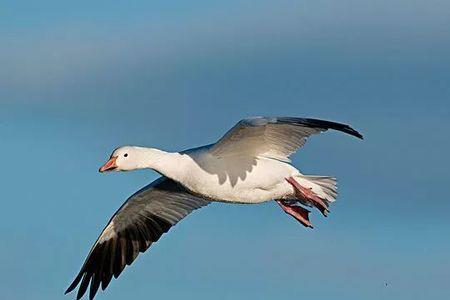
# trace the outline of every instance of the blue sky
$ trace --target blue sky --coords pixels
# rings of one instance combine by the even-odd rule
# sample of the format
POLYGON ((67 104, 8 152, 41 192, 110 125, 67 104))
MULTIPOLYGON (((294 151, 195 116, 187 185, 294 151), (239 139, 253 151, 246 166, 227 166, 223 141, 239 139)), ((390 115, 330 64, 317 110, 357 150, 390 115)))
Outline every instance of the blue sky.
POLYGON ((304 174, 335 175, 339 181, 340 196, 327 220, 316 213, 311 217, 316 229, 307 230, 283 213, 275 203, 251 206, 215 204, 192 214, 144 254, 96 299, 151 298, 176 299, 293 299, 431 299, 450 297, 449 219, 447 213, 450 208, 448 166, 450 114, 450 5, 448 1, 364 1, 247 1, 82 1, 72 2, 44 1, 3 1, 0 13, 0 115, 2 204, 0 262, 0 291, 6 299, 72 299, 74 295, 62 296, 108 218, 129 195, 158 176, 151 171, 101 175, 96 171, 117 145, 132 144, 157 147, 175 151, 213 142, 241 118, 257 115, 276 115, 318 117, 351 124, 366 136, 364 142, 332 131, 312 138, 292 159, 304 174))

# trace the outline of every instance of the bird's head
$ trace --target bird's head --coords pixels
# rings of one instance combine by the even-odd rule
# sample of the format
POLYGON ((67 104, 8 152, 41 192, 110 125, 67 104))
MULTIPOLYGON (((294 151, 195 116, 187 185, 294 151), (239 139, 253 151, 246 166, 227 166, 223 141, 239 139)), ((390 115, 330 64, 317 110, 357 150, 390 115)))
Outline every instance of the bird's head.
POLYGON ((100 167, 99 172, 114 171, 127 171, 144 168, 143 163, 145 160, 145 155, 141 149, 141 147, 129 146, 126 146, 115 149, 111 155, 109 160, 102 166, 100 167))

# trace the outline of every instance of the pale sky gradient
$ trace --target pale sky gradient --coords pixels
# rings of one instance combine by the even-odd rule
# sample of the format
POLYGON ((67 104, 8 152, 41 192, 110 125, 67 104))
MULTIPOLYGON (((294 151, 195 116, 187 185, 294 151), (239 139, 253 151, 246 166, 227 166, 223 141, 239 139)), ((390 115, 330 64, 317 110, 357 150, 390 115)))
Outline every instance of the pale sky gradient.
POLYGON ((450 1, 363 0, 275 1, 132 1, 9 1, 3 1, 0 10, 0 147, 3 214, 0 223, 3 245, 0 249, 0 292, 5 299, 73 299, 75 295, 62 296, 64 291, 78 271, 90 247, 113 212, 129 195, 158 176, 155 172, 145 171, 103 175, 96 171, 117 145, 131 144, 158 147, 167 150, 181 150, 215 141, 241 118, 257 115, 318 117, 351 124, 365 135, 365 141, 331 132, 313 138, 292 160, 306 174, 334 175, 338 178, 340 195, 327 220, 315 212, 312 218, 315 230, 306 230, 272 203, 256 206, 215 204, 191 214, 144 254, 102 293, 95 299, 397 299, 444 299, 450 297, 449 212, 450 177, 448 173, 450 146, 450 1))

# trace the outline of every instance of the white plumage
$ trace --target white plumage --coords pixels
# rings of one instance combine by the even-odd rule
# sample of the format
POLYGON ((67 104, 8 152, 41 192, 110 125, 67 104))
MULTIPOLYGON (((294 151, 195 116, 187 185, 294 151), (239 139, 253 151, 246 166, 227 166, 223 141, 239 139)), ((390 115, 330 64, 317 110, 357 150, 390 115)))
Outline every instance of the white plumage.
POLYGON ((300 205, 316 207, 326 216, 329 204, 335 200, 337 191, 335 178, 324 176, 305 176, 290 164, 289 156, 303 146, 309 136, 331 129, 339 130, 362 139, 362 135, 347 125, 322 120, 301 118, 281 117, 258 117, 241 120, 217 142, 213 144, 180 152, 171 153, 152 148, 127 146, 116 149, 100 171, 124 171, 149 168, 164 175, 130 197, 111 219, 90 251, 86 260, 79 273, 66 292, 70 292, 80 283, 77 299, 82 297, 90 284, 90 299, 94 297, 100 285, 105 289, 113 276, 117 278, 126 265, 132 264, 139 252, 143 252, 164 233, 192 211, 214 201, 251 204, 275 200, 285 212, 291 215, 305 226, 312 227, 308 217, 309 211, 300 205))

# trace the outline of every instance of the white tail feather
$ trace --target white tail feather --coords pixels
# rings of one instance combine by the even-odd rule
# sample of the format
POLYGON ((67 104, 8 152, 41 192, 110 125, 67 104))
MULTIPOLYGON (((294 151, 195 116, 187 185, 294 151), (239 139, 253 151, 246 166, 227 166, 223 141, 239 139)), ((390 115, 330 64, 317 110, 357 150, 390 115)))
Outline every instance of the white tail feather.
POLYGON ((336 178, 327 176, 315 176, 299 175, 294 178, 298 181, 298 183, 301 185, 308 188, 311 188, 314 193, 321 198, 325 200, 329 204, 335 201, 337 196, 337 183, 336 178))

